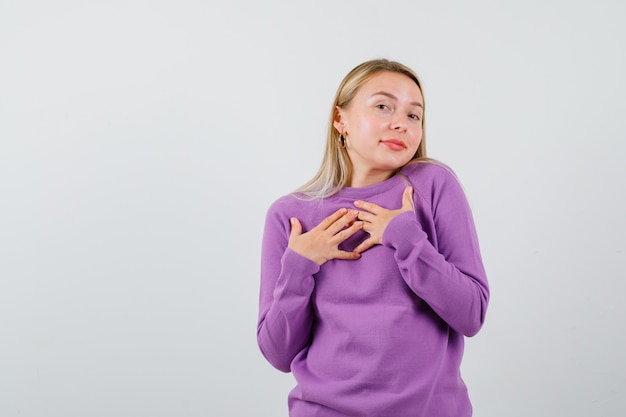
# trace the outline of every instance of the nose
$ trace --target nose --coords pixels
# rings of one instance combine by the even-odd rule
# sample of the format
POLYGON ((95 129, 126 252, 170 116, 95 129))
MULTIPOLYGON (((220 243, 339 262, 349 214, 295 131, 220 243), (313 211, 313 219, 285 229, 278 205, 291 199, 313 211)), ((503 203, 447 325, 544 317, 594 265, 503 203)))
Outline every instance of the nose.
POLYGON ((406 129, 406 121, 403 116, 399 115, 396 115, 393 119, 391 124, 391 128, 396 131, 402 131, 406 129))

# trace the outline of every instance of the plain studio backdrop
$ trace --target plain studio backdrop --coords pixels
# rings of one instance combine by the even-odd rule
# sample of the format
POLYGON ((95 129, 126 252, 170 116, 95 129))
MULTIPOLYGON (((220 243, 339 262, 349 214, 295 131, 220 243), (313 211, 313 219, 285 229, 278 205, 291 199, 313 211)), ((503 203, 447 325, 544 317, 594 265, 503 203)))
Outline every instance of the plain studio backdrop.
POLYGON ((427 106, 427 133, 430 155, 452 166, 464 185, 474 213, 493 296, 485 328, 467 343, 463 372, 477 416, 619 416, 626 411, 625 317, 626 111, 625 5, 620 1, 429 2, 423 1, 139 1, 0 1, 0 413, 1 417, 169 416, 287 416, 286 396, 294 383, 292 376, 273 369, 262 357, 256 345, 260 247, 265 212, 272 201, 308 180, 320 164, 332 97, 342 77, 361 61, 382 57, 398 60, 415 69, 422 78, 427 106))

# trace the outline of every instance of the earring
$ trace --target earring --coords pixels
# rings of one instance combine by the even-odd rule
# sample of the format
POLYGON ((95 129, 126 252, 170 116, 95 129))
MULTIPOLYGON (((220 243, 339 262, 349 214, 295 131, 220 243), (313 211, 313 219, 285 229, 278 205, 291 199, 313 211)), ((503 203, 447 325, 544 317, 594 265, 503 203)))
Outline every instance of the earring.
POLYGON ((346 140, 344 134, 340 134, 339 141, 340 147, 344 149, 346 148, 346 140))

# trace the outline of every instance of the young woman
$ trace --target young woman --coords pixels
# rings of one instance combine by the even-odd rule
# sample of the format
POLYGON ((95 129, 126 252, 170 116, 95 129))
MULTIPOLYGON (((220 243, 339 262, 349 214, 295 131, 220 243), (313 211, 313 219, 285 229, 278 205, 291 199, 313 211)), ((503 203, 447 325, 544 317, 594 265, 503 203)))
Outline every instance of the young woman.
POLYGON ((276 369, 294 374, 297 384, 288 397, 290 417, 370 416, 375 417, 470 417, 472 409, 460 371, 465 336, 475 336, 484 322, 489 292, 471 212, 459 182, 448 167, 426 158, 424 135, 424 100, 419 80, 412 70, 396 62, 376 59, 357 66, 341 82, 332 107, 325 155, 318 174, 298 191, 277 200, 268 210, 263 238, 258 343, 263 354, 276 369))

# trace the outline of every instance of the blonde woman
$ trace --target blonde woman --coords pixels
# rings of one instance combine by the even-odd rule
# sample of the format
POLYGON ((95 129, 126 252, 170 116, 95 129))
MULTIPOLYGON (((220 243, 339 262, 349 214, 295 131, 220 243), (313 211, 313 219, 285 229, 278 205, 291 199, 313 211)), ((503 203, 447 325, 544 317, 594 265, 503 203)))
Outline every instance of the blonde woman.
POLYGON ((288 396, 290 417, 388 416, 467 417, 473 412, 460 371, 465 336, 474 336, 484 323, 490 293, 470 209, 459 182, 449 168, 426 158, 424 134, 424 101, 420 81, 413 71, 400 63, 384 60, 372 60, 355 67, 341 82, 332 107, 326 149, 320 170, 311 181, 292 194, 279 198, 267 212, 262 252, 258 345, 266 358, 277 370, 293 372, 297 385, 288 396))

